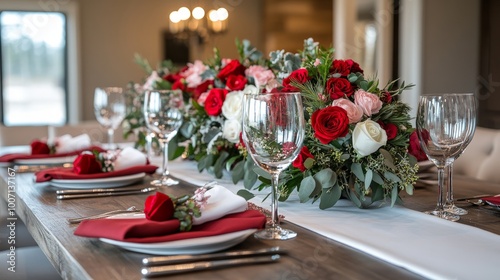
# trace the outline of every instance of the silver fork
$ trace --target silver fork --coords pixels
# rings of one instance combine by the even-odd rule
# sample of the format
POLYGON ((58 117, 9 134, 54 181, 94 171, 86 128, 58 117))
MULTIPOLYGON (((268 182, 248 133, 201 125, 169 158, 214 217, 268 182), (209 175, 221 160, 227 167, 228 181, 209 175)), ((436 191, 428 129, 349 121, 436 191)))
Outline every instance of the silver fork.
POLYGON ((143 211, 139 209, 138 209, 134 206, 128 207, 130 208, 119 210, 115 210, 95 215, 87 216, 86 217, 72 218, 67 219, 68 223, 70 224, 74 224, 79 223, 84 220, 87 220, 104 218, 112 216, 119 214, 128 213, 139 213, 143 211))

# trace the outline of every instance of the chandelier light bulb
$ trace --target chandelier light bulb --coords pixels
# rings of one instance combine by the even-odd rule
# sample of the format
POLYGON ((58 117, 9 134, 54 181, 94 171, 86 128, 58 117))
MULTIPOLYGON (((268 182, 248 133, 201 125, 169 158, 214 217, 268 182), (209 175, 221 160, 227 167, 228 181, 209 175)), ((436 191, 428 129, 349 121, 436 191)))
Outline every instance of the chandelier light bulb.
POLYGON ((219 20, 217 11, 215 10, 210 10, 209 15, 209 17, 210 21, 215 22, 219 20))
POLYGON ((204 9, 200 7, 195 7, 192 12, 193 19, 194 18, 198 20, 202 19, 204 17, 205 13, 204 9))
POLYGON ((186 7, 181 7, 180 9, 179 7, 178 13, 180 17, 181 20, 185 20, 189 19, 190 15, 191 15, 190 10, 186 7))
POLYGON ((170 13, 169 18, 172 23, 177 23, 181 21, 180 15, 179 15, 178 11, 174 11, 170 13))
POLYGON ((224 8, 219 8, 217 11, 218 20, 223 21, 227 19, 228 17, 228 11, 224 8))

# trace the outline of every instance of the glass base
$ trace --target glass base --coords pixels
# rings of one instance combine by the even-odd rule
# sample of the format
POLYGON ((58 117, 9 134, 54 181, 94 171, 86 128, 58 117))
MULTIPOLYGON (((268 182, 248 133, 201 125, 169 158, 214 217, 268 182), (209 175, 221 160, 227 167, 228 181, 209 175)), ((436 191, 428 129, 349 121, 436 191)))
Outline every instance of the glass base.
POLYGON ((159 187, 164 186, 169 186, 178 185, 179 183, 180 182, 169 177, 163 177, 159 179, 151 181, 151 185, 159 187))
POLYGON ((431 215, 454 222, 459 220, 460 218, 459 216, 445 211, 443 210, 434 210, 430 211, 426 211, 425 213, 431 215))
POLYGON ((462 208, 458 207, 453 204, 449 206, 445 206, 445 211, 451 213, 451 214, 460 215, 464 215, 468 214, 468 211, 462 208))
POLYGON ((254 237, 258 239, 269 240, 288 240, 296 237, 297 233, 293 231, 286 229, 284 229, 278 226, 274 226, 276 227, 269 227, 263 230, 259 231, 254 234, 254 237))

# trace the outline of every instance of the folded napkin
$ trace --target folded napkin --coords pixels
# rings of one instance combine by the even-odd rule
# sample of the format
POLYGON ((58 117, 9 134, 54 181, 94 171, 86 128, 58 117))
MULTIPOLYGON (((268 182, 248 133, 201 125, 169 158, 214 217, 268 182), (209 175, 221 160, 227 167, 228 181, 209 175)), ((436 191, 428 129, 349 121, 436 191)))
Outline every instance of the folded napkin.
POLYGON ((78 236, 96 238, 106 238, 121 241, 140 243, 148 243, 165 242, 186 239, 213 236, 250 229, 259 229, 264 227, 266 220, 265 216, 257 210, 247 210, 246 211, 228 215, 222 218, 218 219, 198 225, 193 226, 191 231, 183 232, 179 232, 179 220, 175 219, 159 222, 144 219, 106 219, 88 220, 84 221, 79 225, 74 234, 78 236))
POLYGON ((500 196, 492 196, 490 197, 485 197, 480 199, 485 202, 486 202, 491 205, 494 206, 500 207, 500 196))
POLYGON ((54 168, 48 169, 41 171, 35 173, 35 182, 38 183, 45 182, 49 181, 53 179, 96 179, 116 177, 136 174, 140 173, 144 173, 153 174, 158 167, 153 165, 144 165, 140 166, 136 166, 116 171, 96 173, 92 174, 76 174, 72 168, 54 168))
POLYGON ((88 134, 84 134, 74 137, 68 134, 56 138, 55 143, 56 147, 55 152, 57 154, 71 153, 72 152, 79 151, 87 149, 91 146, 91 140, 88 134))
POLYGON ((149 162, 145 154, 134 148, 130 147, 127 147, 122 150, 116 155, 116 159, 114 162, 114 170, 116 171, 125 169, 136 166, 145 165, 149 162))
POLYGON ((193 217, 193 225, 198 225, 214 220, 218 219, 228 214, 241 212, 247 210, 248 204, 244 198, 219 185, 215 185, 204 194, 208 197, 207 203, 202 210, 202 217, 193 217))
POLYGON ((105 150, 100 147, 96 146, 91 146, 85 149, 84 149, 66 153, 46 154, 35 154, 17 153, 13 153, 7 154, 0 156, 0 162, 12 162, 16 160, 36 159, 55 158, 74 156, 79 154, 84 151, 95 151, 104 152, 105 150))

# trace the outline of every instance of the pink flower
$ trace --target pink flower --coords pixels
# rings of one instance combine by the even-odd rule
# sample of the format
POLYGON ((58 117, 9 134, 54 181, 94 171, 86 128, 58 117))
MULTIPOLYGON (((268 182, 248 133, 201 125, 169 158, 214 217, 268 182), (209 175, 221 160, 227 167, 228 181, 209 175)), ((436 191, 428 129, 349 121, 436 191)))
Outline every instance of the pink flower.
POLYGON ((264 86, 275 79, 275 76, 273 72, 259 65, 254 65, 245 70, 245 75, 249 77, 253 77, 254 78, 256 87, 259 88, 264 86))
POLYGON ((347 111, 347 115, 349 119, 349 123, 355 123, 360 122, 363 116, 363 109, 349 100, 344 98, 340 98, 333 101, 332 106, 338 106, 346 110, 347 111))
POLYGON ((185 79, 189 88, 194 88, 201 84, 202 82, 201 74, 206 71, 208 67, 201 62, 203 61, 197 60, 193 63, 188 63, 188 68, 186 71, 182 72, 182 76, 186 78, 185 79))
POLYGON ((372 93, 367 92, 361 89, 360 89, 355 92, 354 96, 355 104, 361 107, 363 111, 366 116, 370 116, 379 112, 382 107, 383 103, 377 95, 372 93))
POLYGON ((205 91, 207 92, 202 93, 198 99, 197 102, 200 104, 198 105, 204 106, 204 104, 209 93, 209 91, 205 91))
POLYGON ((315 66, 317 66, 321 64, 321 60, 320 62, 319 58, 316 58, 315 62, 312 64, 315 66))

